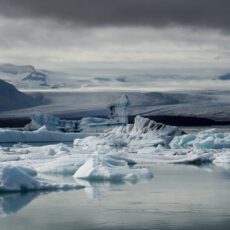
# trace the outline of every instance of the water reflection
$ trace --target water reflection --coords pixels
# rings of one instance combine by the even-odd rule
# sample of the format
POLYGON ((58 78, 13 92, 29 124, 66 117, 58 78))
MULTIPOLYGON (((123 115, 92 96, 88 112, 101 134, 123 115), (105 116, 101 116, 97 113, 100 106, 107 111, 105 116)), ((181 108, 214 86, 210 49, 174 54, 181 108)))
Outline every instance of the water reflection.
POLYGON ((109 189, 110 188, 110 184, 105 182, 92 182, 84 180, 79 179, 75 179, 78 184, 84 186, 85 186, 84 190, 86 194, 89 199, 93 199, 100 200, 109 189))
MULTIPOLYGON (((105 181, 93 181, 81 179, 74 178, 77 184, 84 186, 85 186, 84 190, 86 194, 89 199, 101 200, 104 196, 106 192, 107 192, 114 186, 133 185, 137 184, 140 181, 138 180, 123 180, 105 181)), ((151 178, 144 178, 146 179, 142 179, 142 181, 149 181, 153 179, 151 178)))
POLYGON ((1 215, 10 215, 16 213, 18 215, 0 219, 0 229, 5 230, 14 229, 17 225, 17 230, 32 229, 36 230, 45 229, 53 230, 62 229, 70 230, 77 229, 174 229, 172 230, 185 229, 189 230, 196 229, 229 229, 230 223, 230 199, 229 201, 230 180, 225 178, 224 174, 229 170, 214 166, 199 167, 191 165, 151 165, 155 175, 154 180, 146 182, 141 181, 133 186, 129 182, 117 183, 105 182, 97 183, 84 180, 77 180, 77 183, 84 185, 87 188, 77 191, 45 193, 49 195, 39 196, 44 193, 10 194, 0 194, 0 205, 1 215), (35 202, 30 202, 38 196, 40 197, 35 202), (20 212, 20 210, 30 203, 28 207, 20 212))
POLYGON ((0 195, 0 217, 5 217, 14 214, 20 210, 27 205, 41 193, 38 192, 32 192, 28 193, 5 193, 0 195))
MULTIPOLYGON (((38 197, 38 196, 43 195, 50 193, 51 192, 28 192, 24 193, 4 193, 0 194, 0 217, 6 217, 12 215, 16 213, 26 206, 33 200, 38 197)), ((112 186, 120 186, 130 184, 134 185, 138 182, 126 181, 98 181, 96 182, 78 179, 75 179, 75 180, 77 184, 85 186, 84 190, 86 194, 89 199, 101 200, 104 197, 105 193, 109 191, 112 186)))

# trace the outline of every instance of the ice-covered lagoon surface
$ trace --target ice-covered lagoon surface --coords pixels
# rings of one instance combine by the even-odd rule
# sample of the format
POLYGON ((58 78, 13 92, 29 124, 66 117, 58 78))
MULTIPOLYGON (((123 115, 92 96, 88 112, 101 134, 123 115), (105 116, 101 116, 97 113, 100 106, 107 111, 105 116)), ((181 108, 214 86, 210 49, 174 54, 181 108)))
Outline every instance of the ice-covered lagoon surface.
POLYGON ((17 223, 17 229, 106 229, 112 228, 139 229, 163 229, 167 228, 176 229, 191 229, 196 228, 223 229, 229 226, 229 191, 230 183, 229 155, 230 135, 228 130, 220 131, 213 129, 192 134, 183 135, 177 127, 161 126, 148 120, 138 118, 134 126, 118 127, 97 137, 89 137, 75 140, 73 147, 63 144, 36 146, 21 144, 5 147, 1 146, 1 169, 0 174, 1 180, 0 209, 1 216, 0 223, 1 229, 13 229, 17 223))

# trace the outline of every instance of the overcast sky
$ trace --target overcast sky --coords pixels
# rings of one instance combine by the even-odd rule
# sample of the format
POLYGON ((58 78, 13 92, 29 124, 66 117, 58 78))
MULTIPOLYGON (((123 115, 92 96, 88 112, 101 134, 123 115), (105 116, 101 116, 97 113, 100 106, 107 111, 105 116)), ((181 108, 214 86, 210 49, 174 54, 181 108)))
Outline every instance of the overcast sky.
POLYGON ((197 74, 197 70, 205 72, 230 71, 230 0, 225 0, 43 0, 0 0, 0 63, 31 64, 39 68, 62 70, 60 69, 88 68, 127 69, 156 70, 163 73, 169 71, 181 72, 192 71, 188 74, 197 74))

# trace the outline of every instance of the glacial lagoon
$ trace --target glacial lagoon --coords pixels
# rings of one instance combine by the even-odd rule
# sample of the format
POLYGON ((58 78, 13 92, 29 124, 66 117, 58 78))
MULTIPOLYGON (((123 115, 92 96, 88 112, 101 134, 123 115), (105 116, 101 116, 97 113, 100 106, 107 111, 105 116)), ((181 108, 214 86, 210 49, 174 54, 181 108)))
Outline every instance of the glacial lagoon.
MULTIPOLYGON (((140 181, 136 183, 88 183, 84 189, 69 191, 46 192, 10 193, 0 194, 0 230, 10 230, 12 229, 23 230, 31 229, 36 230, 56 230, 63 229, 67 230, 80 229, 192 229, 229 229, 230 223, 230 201, 229 197, 230 185, 230 170, 228 164, 224 167, 205 165, 201 167, 191 165, 157 164, 147 165, 154 174, 154 176, 151 180, 145 181, 140 181)), ((72 180, 71 176, 63 180, 72 180)), ((56 178, 61 181, 64 178, 56 178)))

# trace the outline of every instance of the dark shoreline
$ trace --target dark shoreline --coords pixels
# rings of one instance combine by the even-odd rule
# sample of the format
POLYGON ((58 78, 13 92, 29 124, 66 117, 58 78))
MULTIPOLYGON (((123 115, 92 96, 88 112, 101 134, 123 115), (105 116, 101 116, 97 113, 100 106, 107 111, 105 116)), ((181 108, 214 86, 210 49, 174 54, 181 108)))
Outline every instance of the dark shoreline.
MULTIPOLYGON (((152 120, 169 125, 178 126, 199 127, 204 126, 202 127, 209 126, 221 126, 230 125, 230 121, 216 121, 211 119, 205 118, 190 117, 178 116, 143 116, 152 120)), ((5 128, 7 127, 12 128, 16 128, 23 127, 30 122, 30 118, 0 118, 0 128, 5 128)), ((134 121, 135 116, 129 116, 129 123, 133 123, 134 121)), ((71 120, 78 120, 82 118, 83 117, 78 117, 74 118, 71 118, 71 120)), ((61 117, 63 119, 67 119, 69 118, 61 117)))

